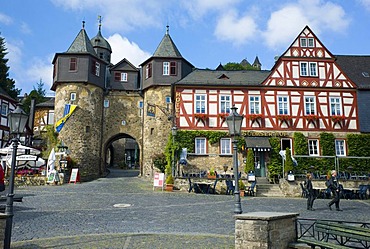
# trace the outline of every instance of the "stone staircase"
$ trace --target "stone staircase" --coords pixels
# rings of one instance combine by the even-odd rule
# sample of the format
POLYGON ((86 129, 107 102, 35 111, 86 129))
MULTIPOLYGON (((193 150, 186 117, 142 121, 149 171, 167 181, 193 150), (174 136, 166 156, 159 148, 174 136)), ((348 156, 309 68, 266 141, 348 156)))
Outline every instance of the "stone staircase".
POLYGON ((268 180, 264 177, 257 177, 256 180, 257 180, 256 189, 256 196, 259 197, 282 197, 284 196, 278 184, 270 184, 268 180))

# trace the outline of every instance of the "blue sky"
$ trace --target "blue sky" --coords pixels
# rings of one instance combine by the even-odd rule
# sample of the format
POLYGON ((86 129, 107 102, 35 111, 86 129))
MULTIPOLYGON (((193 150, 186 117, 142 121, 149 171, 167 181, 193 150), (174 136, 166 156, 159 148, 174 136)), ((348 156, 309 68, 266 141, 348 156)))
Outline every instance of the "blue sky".
POLYGON ((113 51, 112 64, 126 58, 137 66, 152 55, 165 33, 167 23, 170 27, 170 34, 182 55, 197 68, 216 68, 219 63, 238 62, 246 58, 249 62, 253 62, 255 57, 259 57, 263 69, 271 69, 274 63, 274 57, 283 53, 307 24, 323 43, 333 54, 358 55, 370 55, 370 0, 297 0, 293 1, 285 0, 168 0, 40 0, 33 1, 16 0, 0 0, 0 35, 5 38, 9 61, 10 75, 16 82, 16 87, 22 89, 22 94, 29 93, 42 78, 49 96, 53 94, 50 90, 52 82, 52 60, 55 54, 66 51, 82 27, 82 21, 86 21, 85 28, 91 40, 98 32, 98 15, 102 16, 102 34, 110 43, 113 51))

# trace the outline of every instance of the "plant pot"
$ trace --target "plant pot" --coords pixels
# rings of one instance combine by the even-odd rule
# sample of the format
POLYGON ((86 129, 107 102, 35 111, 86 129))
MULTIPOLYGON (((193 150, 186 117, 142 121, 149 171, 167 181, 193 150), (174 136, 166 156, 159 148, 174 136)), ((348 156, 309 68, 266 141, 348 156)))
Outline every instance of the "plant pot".
POLYGON ((243 197, 245 196, 245 190, 240 190, 240 196, 243 197))
POLYGON ((171 192, 173 191, 173 184, 166 184, 166 186, 165 190, 171 192))
POLYGON ((216 179, 216 175, 207 175, 207 178, 210 179, 216 179))

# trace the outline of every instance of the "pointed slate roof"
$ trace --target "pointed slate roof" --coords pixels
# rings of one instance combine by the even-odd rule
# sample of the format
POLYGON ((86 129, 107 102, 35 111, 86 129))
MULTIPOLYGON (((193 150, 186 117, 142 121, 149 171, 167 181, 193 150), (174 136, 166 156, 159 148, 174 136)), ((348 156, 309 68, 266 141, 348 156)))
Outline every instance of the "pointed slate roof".
POLYGON ((255 61, 254 59, 253 65, 262 65, 260 61, 259 60, 258 56, 256 56, 255 61))
POLYGON ((165 57, 182 58, 182 56, 170 36, 168 30, 168 25, 166 33, 161 41, 153 55, 153 57, 165 57))
POLYGON ((82 28, 73 42, 66 52, 69 53, 87 53, 97 56, 92 44, 84 28, 82 28))

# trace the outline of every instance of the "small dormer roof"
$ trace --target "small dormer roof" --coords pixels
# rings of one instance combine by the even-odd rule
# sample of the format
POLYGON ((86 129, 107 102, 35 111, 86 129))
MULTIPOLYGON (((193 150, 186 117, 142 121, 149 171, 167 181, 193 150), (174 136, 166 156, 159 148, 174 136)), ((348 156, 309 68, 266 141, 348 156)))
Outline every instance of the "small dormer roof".
POLYGON ((83 27, 80 31, 71 45, 66 52, 67 53, 87 53, 97 56, 92 44, 84 28, 84 24, 83 23, 83 27))
POLYGON ((169 57, 178 58, 182 58, 182 56, 175 44, 171 38, 169 34, 169 27, 167 24, 167 28, 166 33, 160 43, 153 55, 153 57, 163 57, 167 58, 169 57))

